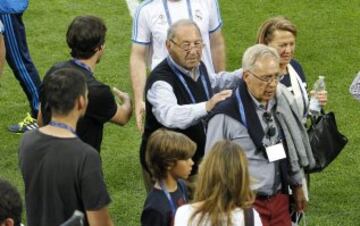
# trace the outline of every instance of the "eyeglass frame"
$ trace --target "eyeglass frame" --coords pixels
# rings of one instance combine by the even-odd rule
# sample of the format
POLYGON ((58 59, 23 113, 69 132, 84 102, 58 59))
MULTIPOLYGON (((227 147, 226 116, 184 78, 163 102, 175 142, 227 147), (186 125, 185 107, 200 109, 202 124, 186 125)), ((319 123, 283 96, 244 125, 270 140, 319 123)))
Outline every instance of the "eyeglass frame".
POLYGON ((197 50, 199 50, 204 47, 204 44, 202 40, 201 41, 191 42, 187 43, 189 44, 189 47, 187 48, 180 45, 187 44, 184 42, 181 44, 179 44, 172 39, 168 40, 173 43, 181 49, 186 52, 188 52, 192 50, 194 47, 197 50), (198 46, 197 43, 197 42, 200 42, 198 46))
POLYGON ((263 78, 257 75, 253 72, 249 70, 248 71, 249 73, 259 80, 265 83, 270 84, 274 81, 276 81, 278 83, 282 78, 283 77, 279 74, 278 74, 274 77, 273 77, 269 80, 263 78))

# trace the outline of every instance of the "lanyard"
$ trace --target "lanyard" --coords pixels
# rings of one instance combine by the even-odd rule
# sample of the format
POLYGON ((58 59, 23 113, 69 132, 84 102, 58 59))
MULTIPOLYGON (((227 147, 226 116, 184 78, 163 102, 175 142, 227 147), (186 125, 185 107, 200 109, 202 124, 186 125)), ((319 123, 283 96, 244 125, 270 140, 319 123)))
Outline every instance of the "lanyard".
POLYGON ((240 97, 240 93, 239 93, 240 91, 238 87, 236 90, 236 96, 238 104, 238 107, 241 119, 245 127, 248 129, 245 113, 244 111, 244 107, 242 101, 240 97))
MULTIPOLYGON (((191 99, 192 103, 194 103, 195 105, 196 101, 195 98, 184 78, 181 72, 176 67, 170 59, 168 56, 167 61, 170 67, 175 74, 178 78, 184 87, 188 94, 191 99)), ((205 91, 207 99, 208 101, 210 98, 210 93, 208 89, 207 83, 206 82, 205 77, 200 68, 200 78, 202 82, 203 87, 205 91)))
MULTIPOLYGON (((169 27, 172 25, 172 21, 169 11, 168 4, 168 0, 163 0, 163 4, 169 27)), ((190 21, 191 20, 193 20, 192 12, 191 3, 190 5, 190 0, 186 0, 187 4, 187 7, 190 21)))
POLYGON ((73 59, 72 62, 73 62, 78 66, 90 72, 91 74, 92 76, 93 74, 93 73, 90 67, 90 66, 87 65, 83 63, 79 60, 75 59, 73 59))
MULTIPOLYGON (((160 183, 160 186, 168 201, 168 202, 170 205, 173 216, 175 216, 176 210, 177 209, 176 205, 171 197, 170 193, 167 190, 165 185, 162 180, 160 183)), ((183 188, 181 183, 178 182, 177 184, 180 188, 181 193, 182 191, 183 198, 186 204, 187 200, 185 194, 185 192, 183 188)))
POLYGON ((54 121, 50 121, 49 124, 50 125, 54 127, 61 128, 69 131, 75 135, 76 136, 77 136, 76 131, 71 127, 64 123, 54 121))

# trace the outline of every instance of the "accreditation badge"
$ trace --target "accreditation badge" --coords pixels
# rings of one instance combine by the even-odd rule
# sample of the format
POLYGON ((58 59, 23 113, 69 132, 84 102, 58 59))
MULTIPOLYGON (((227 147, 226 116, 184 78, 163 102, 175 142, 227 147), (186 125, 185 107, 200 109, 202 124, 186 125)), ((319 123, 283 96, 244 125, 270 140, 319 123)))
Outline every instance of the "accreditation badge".
POLYGON ((273 162, 278 160, 286 158, 286 153, 282 142, 266 147, 266 152, 269 162, 273 162))

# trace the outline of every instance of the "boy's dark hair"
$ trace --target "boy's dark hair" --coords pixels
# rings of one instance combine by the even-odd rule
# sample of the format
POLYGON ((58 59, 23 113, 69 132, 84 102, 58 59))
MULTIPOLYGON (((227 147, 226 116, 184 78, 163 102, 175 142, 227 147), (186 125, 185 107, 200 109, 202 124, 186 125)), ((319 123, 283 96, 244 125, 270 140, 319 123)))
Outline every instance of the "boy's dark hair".
POLYGON ((4 222, 7 218, 10 218, 14 220, 14 225, 16 226, 20 226, 21 221, 22 209, 22 201, 19 193, 15 187, 13 186, 8 182, 2 179, 0 179, 0 224, 4 222))
POLYGON ((78 59, 87 59, 91 57, 96 53, 96 49, 105 43, 105 36, 107 29, 102 19, 98 17, 94 16, 77 16, 71 23, 68 28, 66 36, 68 46, 71 50, 71 56, 78 59))
POLYGON ((62 68, 45 75, 43 82, 43 88, 47 106, 44 108, 50 109, 52 113, 63 115, 67 115, 75 106, 75 101, 81 96, 86 96, 87 87, 85 77, 81 71, 76 69, 70 68, 62 68))
POLYGON ((175 166, 177 160, 186 160, 192 157, 196 150, 196 144, 189 138, 184 134, 164 129, 159 129, 152 133, 147 144, 145 157, 147 166, 150 171, 152 177, 157 180, 161 180, 166 178, 169 167, 175 166))

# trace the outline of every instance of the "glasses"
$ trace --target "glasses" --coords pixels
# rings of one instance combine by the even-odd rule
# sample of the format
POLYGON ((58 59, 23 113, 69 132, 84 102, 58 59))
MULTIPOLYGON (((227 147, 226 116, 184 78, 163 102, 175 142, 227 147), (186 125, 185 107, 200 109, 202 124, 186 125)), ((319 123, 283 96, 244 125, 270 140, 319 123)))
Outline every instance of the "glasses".
POLYGON ((266 112, 263 113, 263 118, 267 125, 267 128, 265 133, 268 138, 273 137, 276 133, 276 129, 273 125, 269 125, 273 120, 271 114, 271 113, 266 111, 266 112))
POLYGON ((275 76, 269 75, 267 75, 263 77, 261 77, 257 75, 253 72, 249 70, 248 72, 251 74, 256 78, 261 81, 269 84, 273 82, 274 81, 278 82, 282 79, 281 78, 280 74, 276 74, 275 76))
POLYGON ((196 41, 192 43, 193 42, 184 42, 180 44, 179 44, 173 40, 171 38, 170 41, 183 50, 187 52, 193 49, 194 47, 196 50, 200 50, 204 45, 202 41, 196 41))

